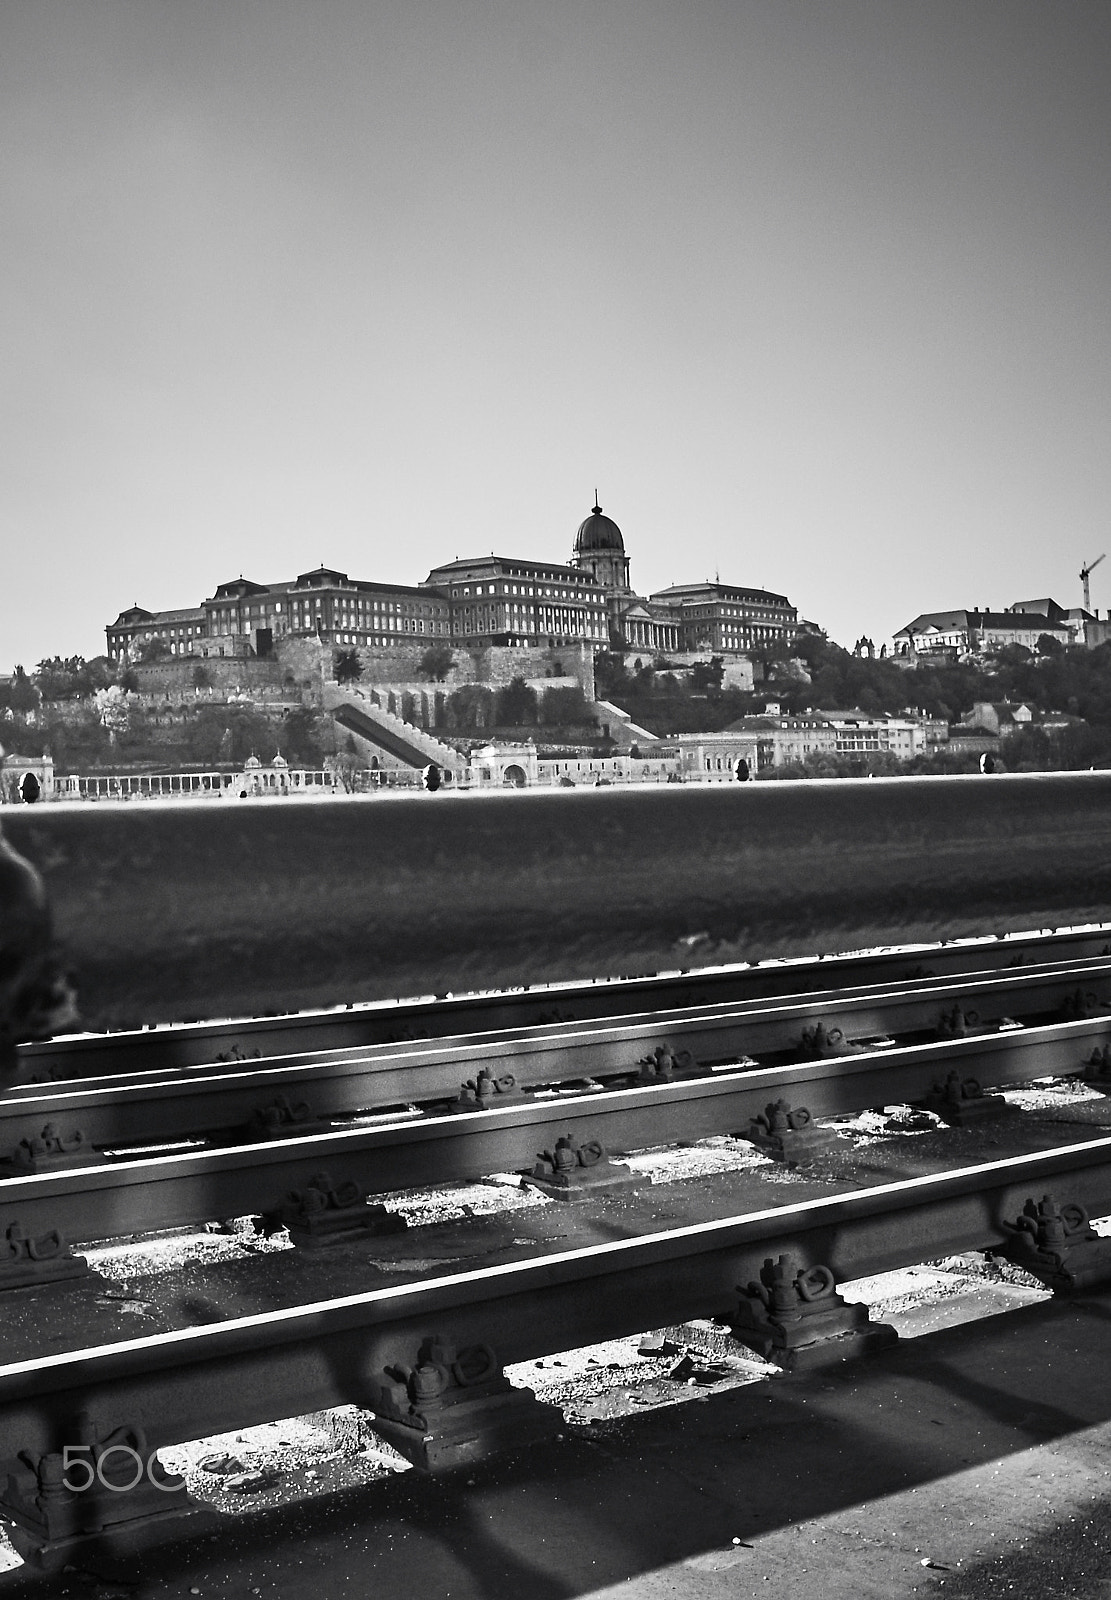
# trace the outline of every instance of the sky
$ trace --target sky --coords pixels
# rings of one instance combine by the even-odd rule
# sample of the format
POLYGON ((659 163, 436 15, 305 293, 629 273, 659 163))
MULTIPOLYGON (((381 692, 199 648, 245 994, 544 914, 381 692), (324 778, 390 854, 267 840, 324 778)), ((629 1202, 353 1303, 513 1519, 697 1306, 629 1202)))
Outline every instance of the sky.
MULTIPOLYGON (((152 609, 195 605, 231 577, 277 582, 324 562, 361 579, 415 583, 452 557, 489 553, 565 561, 595 495, 622 528, 638 593, 704 577, 781 592, 840 643, 887 636, 924 609, 1006 605, 1042 595, 1080 604, 1080 565, 1111 549, 1111 7, 1103 0, 170 0, 0 0, 0 672, 47 656, 103 653, 105 625, 133 601, 152 609)), ((1111 607, 1111 559, 1092 575, 1093 606, 1111 607)))

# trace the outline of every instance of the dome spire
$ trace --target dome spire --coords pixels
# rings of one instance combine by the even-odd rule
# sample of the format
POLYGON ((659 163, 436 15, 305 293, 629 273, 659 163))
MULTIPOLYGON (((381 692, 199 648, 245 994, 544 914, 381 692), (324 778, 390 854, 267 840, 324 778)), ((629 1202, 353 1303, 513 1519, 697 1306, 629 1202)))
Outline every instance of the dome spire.
POLYGON ((592 513, 596 515, 600 515, 602 510, 599 501, 597 486, 595 489, 594 504, 592 508, 592 513))

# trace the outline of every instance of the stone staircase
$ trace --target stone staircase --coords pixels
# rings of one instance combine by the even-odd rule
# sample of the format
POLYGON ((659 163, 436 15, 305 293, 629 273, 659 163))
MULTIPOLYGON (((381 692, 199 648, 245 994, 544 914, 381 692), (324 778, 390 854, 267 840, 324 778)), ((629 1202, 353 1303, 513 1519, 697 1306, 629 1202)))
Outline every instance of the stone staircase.
POLYGON ((352 686, 326 683, 324 687, 324 705, 339 725, 375 749, 412 768, 422 769, 431 763, 460 775, 466 768, 467 761, 457 750, 377 704, 352 686))
POLYGON ((619 746, 627 748, 632 743, 653 745, 659 742, 659 736, 635 724, 627 712, 610 702, 603 700, 596 700, 591 708, 599 718, 599 722, 608 724, 611 736, 619 746))

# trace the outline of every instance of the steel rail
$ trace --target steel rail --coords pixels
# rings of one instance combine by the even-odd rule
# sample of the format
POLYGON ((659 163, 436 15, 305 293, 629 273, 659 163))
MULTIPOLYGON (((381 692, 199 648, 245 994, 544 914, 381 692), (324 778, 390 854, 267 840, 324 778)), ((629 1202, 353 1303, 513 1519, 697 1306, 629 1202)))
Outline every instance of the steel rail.
POLYGON ((780 1096, 819 1115, 846 1114, 877 1105, 920 1099, 951 1070, 974 1075, 985 1085, 1002 1086, 1078 1071, 1091 1048, 1111 1038, 1111 1019, 1104 1018, 755 1071, 726 1071, 688 1081, 529 1100, 467 1115, 437 1115, 216 1149, 149 1156, 8 1178, 0 1184, 0 1219, 17 1220, 32 1236, 57 1228, 71 1242, 84 1242, 237 1215, 278 1213, 286 1193, 325 1171, 334 1183, 354 1181, 372 1195, 532 1168, 538 1153, 569 1132, 621 1152, 746 1129, 751 1118, 780 1096))
POLYGON ((506 1364, 695 1317, 728 1317, 737 1305, 737 1287, 757 1277, 764 1258, 787 1253, 804 1265, 826 1265, 841 1283, 951 1253, 998 1248, 1027 1200, 1051 1190, 1059 1200, 1081 1204, 1094 1218, 1111 1212, 1111 1137, 1094 1141, 691 1226, 390 1287, 263 1315, 0 1366, 0 1455, 37 1454, 75 1442, 75 1419, 83 1411, 100 1434, 125 1424, 141 1427, 153 1448, 347 1403, 367 1404, 384 1366, 412 1362, 421 1339, 435 1333, 458 1343, 489 1343, 506 1364))
POLYGON ((37 1135, 49 1120, 68 1136, 79 1130, 88 1144, 102 1148, 239 1134, 277 1096, 306 1105, 317 1120, 455 1098, 464 1082, 484 1067, 528 1087, 635 1074, 641 1061, 663 1042, 705 1064, 754 1058, 766 1065, 797 1057, 804 1030, 819 1023, 839 1027, 849 1040, 902 1035, 908 1044, 934 1033, 944 1013, 957 1005, 976 1012, 987 1030, 1001 1017, 1046 1022, 1079 991, 1111 1014, 1111 960, 1103 957, 1075 963, 973 975, 953 984, 931 979, 814 995, 770 1005, 752 1002, 622 1018, 588 1026, 572 1023, 437 1041, 295 1056, 181 1071, 166 1078, 145 1076, 11 1089, 0 1099, 0 1154, 37 1135))
POLYGON ((249 1058, 343 1049, 539 1025, 556 1020, 583 1021, 700 1005, 752 1002, 908 980, 924 971, 941 980, 1022 965, 1084 960, 1110 954, 1111 924, 1093 929, 984 938, 956 944, 901 947, 895 950, 825 956, 654 977, 535 987, 522 991, 437 999, 366 1003, 335 1010, 219 1022, 169 1025, 129 1032, 61 1037, 19 1047, 22 1083, 155 1072, 213 1064, 219 1055, 249 1058))
POLYGON ((89 1030, 218 1016, 258 1015, 413 994, 469 992, 546 982, 644 973, 1102 921, 1111 893, 1111 774, 1094 772, 978 778, 920 778, 497 795, 424 795, 338 803, 14 808, 3 824, 11 843, 44 874, 64 958, 74 968, 89 1030))

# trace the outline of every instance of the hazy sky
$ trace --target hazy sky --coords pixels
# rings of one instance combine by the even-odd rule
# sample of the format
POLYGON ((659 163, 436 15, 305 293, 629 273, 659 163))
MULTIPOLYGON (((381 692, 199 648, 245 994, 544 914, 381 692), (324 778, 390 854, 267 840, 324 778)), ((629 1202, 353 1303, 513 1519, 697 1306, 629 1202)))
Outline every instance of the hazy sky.
MULTIPOLYGON (((922 609, 1008 603, 1046 593, 1078 605, 1080 563, 1111 547, 1111 7, 1106 0, 175 0, 0 0, 0 670, 47 655, 104 651, 103 625, 134 600, 151 608, 196 604, 230 576, 276 581, 324 561, 363 578, 417 582, 444 559, 489 551, 565 561, 595 492, 623 529, 638 590, 710 576, 781 591, 841 642, 888 633, 922 609)), ((1111 606, 1111 559, 1092 576, 1094 605, 1111 606)))

